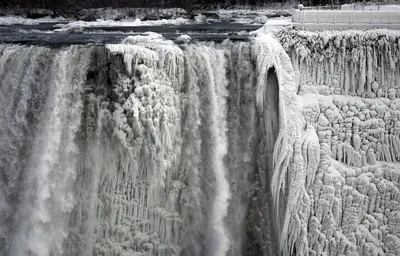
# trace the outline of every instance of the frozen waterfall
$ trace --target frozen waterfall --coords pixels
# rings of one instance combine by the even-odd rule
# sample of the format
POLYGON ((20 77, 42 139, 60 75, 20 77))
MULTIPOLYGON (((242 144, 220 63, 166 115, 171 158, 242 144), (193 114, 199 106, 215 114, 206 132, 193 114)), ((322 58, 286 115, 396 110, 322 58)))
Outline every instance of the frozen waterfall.
MULTIPOLYGON (((253 184, 257 167, 258 119, 256 108, 256 89, 255 52, 251 42, 197 43, 178 46, 156 34, 145 36, 129 37, 122 43, 103 46, 76 46, 64 48, 50 48, 35 46, 2 45, 0 50, 2 119, 1 134, 0 246, 1 254, 42 256, 51 255, 233 255, 244 255, 253 235, 249 225, 257 220, 248 214, 251 198, 256 188, 253 184)), ((265 112, 268 119, 275 118, 271 124, 277 124, 277 119, 265 112)), ((271 152, 273 145, 266 145, 271 152)))
POLYGON ((0 208, 0 255, 9 256, 145 256, 188 256, 359 255, 400 255, 400 224, 399 178, 400 142, 399 35, 380 30, 352 32, 307 32, 285 27, 271 35, 258 35, 245 42, 196 42, 176 44, 158 34, 129 37, 117 44, 57 47, 10 45, 0 45, 0 208))

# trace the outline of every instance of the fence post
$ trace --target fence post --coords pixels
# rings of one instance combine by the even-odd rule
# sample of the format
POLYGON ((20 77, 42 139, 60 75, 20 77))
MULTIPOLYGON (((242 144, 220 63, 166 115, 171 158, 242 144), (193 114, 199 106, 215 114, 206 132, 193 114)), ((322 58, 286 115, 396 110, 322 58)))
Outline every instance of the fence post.
POLYGON ((301 23, 304 24, 304 13, 306 12, 301 12, 301 23))

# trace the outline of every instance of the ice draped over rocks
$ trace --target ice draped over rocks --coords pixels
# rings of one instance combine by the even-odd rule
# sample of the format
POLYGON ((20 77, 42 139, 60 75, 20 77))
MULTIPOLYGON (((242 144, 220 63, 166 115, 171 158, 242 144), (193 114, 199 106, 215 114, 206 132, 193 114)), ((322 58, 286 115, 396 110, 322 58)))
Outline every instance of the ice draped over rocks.
POLYGON ((276 36, 291 58, 296 74, 296 82, 299 86, 298 93, 301 104, 306 139, 307 143, 303 143, 303 161, 307 167, 305 192, 298 202, 296 213, 292 214, 292 222, 297 224, 290 229, 290 234, 293 238, 288 245, 293 247, 290 255, 400 255, 398 244, 400 236, 398 232, 399 200, 399 167, 398 163, 399 133, 399 101, 400 69, 399 32, 386 30, 306 32, 288 28, 277 31, 276 36))
MULTIPOLYGON (((268 194, 271 193, 272 198, 269 216, 272 217, 272 228, 275 232, 272 236, 267 238, 267 244, 262 240, 259 241, 264 247, 273 246, 273 241, 277 242, 277 247, 274 252, 269 249, 264 252, 275 253, 288 253, 288 242, 291 216, 297 211, 297 201, 302 195, 304 191, 304 178, 303 161, 301 153, 298 149, 302 142, 300 133, 301 123, 301 117, 300 106, 296 96, 297 90, 297 86, 294 79, 294 70, 291 64, 290 59, 277 40, 268 35, 261 35, 254 40, 253 53, 255 57, 256 65, 256 105, 261 121, 266 123, 269 119, 267 116, 270 110, 265 99, 271 91, 271 85, 267 83, 269 74, 268 69, 275 68, 278 85, 278 93, 275 95, 278 99, 279 132, 273 147, 272 168, 263 168, 262 172, 266 171, 270 173, 271 178, 266 180, 271 184, 266 184, 267 188, 263 190, 268 194)), ((260 133, 260 141, 266 140, 262 145, 268 146, 268 138, 269 128, 266 124, 262 129, 264 133, 260 133)), ((264 160, 262 155, 260 155, 260 163, 264 160)), ((267 195, 260 194, 261 198, 267 195)), ((266 208, 264 205, 260 208, 266 208)), ((268 235, 266 234, 259 235, 263 236, 268 235)), ((262 148, 259 152, 263 152, 262 148)))
MULTIPOLYGON (((275 240, 278 233, 282 248, 287 243, 286 238, 290 217, 294 209, 285 210, 289 205, 293 205, 303 191, 299 190, 292 196, 288 196, 286 188, 299 180, 296 175, 301 175, 300 169, 292 168, 294 173, 287 182, 286 179, 289 163, 294 156, 301 157, 301 152, 291 152, 296 139, 301 140, 298 123, 300 119, 299 106, 295 96, 297 90, 294 80, 294 71, 291 67, 290 59, 276 40, 269 36, 256 37, 251 47, 248 43, 241 43, 239 47, 233 43, 197 45, 186 45, 181 48, 155 34, 145 37, 133 37, 125 39, 125 44, 109 45, 105 48, 110 56, 120 56, 123 63, 122 70, 118 70, 117 90, 130 91, 129 85, 133 83, 135 88, 133 94, 118 92, 117 97, 123 95, 115 104, 114 119, 119 120, 119 139, 124 143, 131 141, 131 133, 155 131, 152 139, 141 146, 132 146, 132 150, 137 150, 144 146, 149 147, 153 141, 157 142, 160 119, 164 121, 170 113, 174 113, 174 123, 181 119, 185 128, 172 130, 178 133, 175 138, 184 138, 173 144, 173 152, 162 151, 166 154, 159 156, 161 161, 170 156, 176 154, 168 163, 173 163, 174 159, 181 158, 182 164, 179 168, 178 161, 160 175, 147 180, 147 197, 154 196, 146 203, 150 213, 152 208, 161 209, 168 216, 174 214, 176 223, 164 227, 162 223, 168 220, 142 216, 149 219, 149 224, 160 221, 161 226, 136 231, 138 240, 148 232, 154 232, 155 237, 148 244, 161 243, 156 250, 159 255, 183 254, 192 255, 242 255, 244 248, 238 245, 243 236, 233 234, 245 221, 245 214, 229 216, 227 207, 237 210, 246 206, 246 202, 237 201, 231 194, 249 196, 242 190, 231 191, 231 186, 248 180, 245 174, 243 181, 232 179, 237 169, 223 159, 236 152, 230 152, 226 137, 230 135, 226 125, 227 110, 231 105, 226 106, 227 97, 234 98, 238 92, 231 88, 232 95, 228 95, 229 86, 235 85, 236 81, 229 81, 225 70, 230 70, 229 64, 245 64, 246 58, 255 60, 255 75, 243 80, 248 84, 255 83, 254 96, 248 95, 240 96, 246 100, 255 100, 259 126, 263 128, 259 138, 259 144, 274 149, 273 145, 267 145, 269 130, 263 123, 268 121, 269 108, 275 107, 278 111, 275 122, 279 124, 279 133, 275 140, 279 146, 273 153, 273 162, 279 163, 276 169, 265 170, 272 178, 272 186, 266 183, 266 191, 272 190, 273 202, 278 208, 269 213, 277 219, 277 235, 270 230, 268 236, 275 240), (275 69, 279 84, 275 96, 279 98, 279 106, 268 106, 268 93, 275 93, 268 88, 267 79, 271 68, 275 69), (165 203, 164 195, 172 192, 171 188, 182 197, 184 204, 180 206, 185 214, 177 213, 178 198, 174 197, 169 204, 175 205, 172 212, 165 203), (156 119, 143 121, 148 126, 136 131, 140 125, 132 124, 130 119, 139 120, 146 115, 149 119, 154 112, 156 119), (148 104, 147 98, 155 101, 146 109, 140 110, 143 103, 148 104), (233 56, 227 57, 232 50, 243 63, 233 63, 237 60, 233 56), (168 98, 171 93, 169 104, 173 106, 169 109, 161 103, 168 98), (156 113, 157 101, 161 101, 160 114, 156 113), (177 239, 171 241, 168 234, 175 234, 177 239), (136 108, 134 101, 138 107, 137 114, 128 112, 136 108), (184 62, 187 70, 181 74, 184 62), (237 241, 230 241, 236 235, 237 241), (211 186, 206 183, 215 184, 216 188, 211 186), (181 154, 189 156, 182 159, 181 154), (293 200, 286 203, 282 200, 293 200)), ((243 146, 250 147, 255 135, 250 133, 243 146)), ((143 164, 153 164, 158 158, 153 156, 143 160, 143 164)), ((156 173, 160 171, 160 167, 152 169, 148 169, 139 173, 156 173)), ((133 250, 138 250, 142 245, 138 242, 133 250)), ((144 155, 138 155, 132 159, 140 159, 144 155)), ((171 122, 167 127, 177 126, 171 122)), ((241 80, 242 74, 235 74, 241 80)), ((238 87, 237 91, 248 89, 238 87)), ((257 221, 250 218, 249 222, 257 221)))

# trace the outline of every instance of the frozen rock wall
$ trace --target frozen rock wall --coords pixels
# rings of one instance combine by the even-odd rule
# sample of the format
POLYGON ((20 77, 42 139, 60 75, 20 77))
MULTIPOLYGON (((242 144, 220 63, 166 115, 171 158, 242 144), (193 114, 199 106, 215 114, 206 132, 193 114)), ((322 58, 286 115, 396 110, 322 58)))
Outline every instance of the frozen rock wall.
MULTIPOLYGON (((265 176, 259 176, 255 171, 265 172, 272 180, 273 167, 273 143, 278 140, 278 132, 282 132, 279 142, 291 157, 290 148, 296 130, 286 128, 295 126, 295 119, 286 118, 286 108, 290 114, 296 108, 295 104, 285 108, 284 102, 292 98, 296 91, 293 72, 287 66, 291 67, 290 60, 277 41, 269 37, 256 39, 253 43, 245 42, 238 43, 226 42, 222 44, 204 43, 178 46, 154 33, 147 36, 129 37, 122 44, 112 45, 97 49, 93 53, 86 86, 85 107, 85 120, 81 132, 82 140, 86 141, 82 150, 75 191, 77 202, 70 219, 69 236, 66 242, 66 255, 88 254, 113 255, 241 255, 247 251, 258 256, 263 251, 275 252, 275 233, 264 224, 266 220, 272 228, 270 216, 279 216, 264 202, 271 203, 270 186, 265 176), (290 83, 287 91, 278 90, 277 78, 290 83), (276 67, 275 85, 265 86, 274 67, 276 67), (270 249, 260 248, 266 238, 272 244, 270 249)), ((284 182, 277 175, 276 182, 284 182)))
POLYGON ((398 33, 386 30, 329 32, 307 32, 286 28, 275 34, 291 58, 296 72, 299 99, 301 100, 304 123, 301 129, 310 142, 302 147, 304 166, 313 166, 305 173, 306 180, 305 192, 299 201, 297 212, 291 216, 292 225, 289 229, 290 236, 289 251, 283 255, 399 255, 399 179, 399 123, 400 50, 399 46, 400 38, 398 33))

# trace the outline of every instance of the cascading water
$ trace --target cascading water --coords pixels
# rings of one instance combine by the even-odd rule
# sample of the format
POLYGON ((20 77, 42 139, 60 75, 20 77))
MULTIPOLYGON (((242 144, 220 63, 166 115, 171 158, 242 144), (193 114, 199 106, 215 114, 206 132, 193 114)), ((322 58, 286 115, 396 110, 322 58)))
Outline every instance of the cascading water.
POLYGON ((199 88, 204 90, 205 97, 203 100, 207 105, 208 111, 202 119, 204 123, 203 126, 208 126, 208 146, 206 154, 209 169, 214 174, 216 186, 208 215, 207 234, 207 248, 205 252, 209 255, 225 255, 229 249, 229 240, 228 231, 225 226, 224 220, 227 215, 230 195, 230 189, 226 175, 227 171, 224 159, 227 153, 226 122, 226 104, 227 90, 226 92, 227 81, 225 73, 226 68, 224 54, 221 50, 216 50, 209 47, 196 47, 189 50, 193 57, 203 66, 200 72, 206 76, 205 84, 199 88), (195 51, 199 51, 203 53, 199 56, 193 56, 195 51))
POLYGON ((57 51, 39 47, 10 46, 2 46, 0 59, 1 67, 1 86, 0 103, 2 107, 1 128, 0 138, 2 155, 0 165, 2 177, 1 182, 2 187, 0 191, 1 205, 0 247, 4 255, 7 251, 11 255, 62 255, 63 240, 68 236, 66 229, 70 212, 74 204, 71 187, 76 175, 76 167, 78 148, 75 142, 76 133, 80 125, 80 118, 82 107, 80 96, 90 51, 84 48, 72 47, 57 51))
POLYGON ((279 140, 278 132, 286 131, 286 116, 281 114, 285 98, 280 94, 291 95, 294 89, 288 92, 279 90, 278 80, 291 81, 282 68, 279 44, 268 43, 272 38, 258 39, 254 42, 194 43, 179 46, 154 34, 146 36, 129 37, 122 43, 103 46, 76 46, 52 49, 36 46, 0 45, 0 104, 2 108, 0 132, 0 254, 9 256, 148 255, 230 256, 270 254, 278 249, 275 243, 280 226, 273 232, 271 220, 276 215, 270 206, 274 203, 269 183, 276 178, 272 162, 277 160, 273 151, 276 140, 285 150, 294 136, 289 131, 279 140), (277 69, 275 78, 268 70, 277 69), (269 244, 268 248, 263 245, 266 240, 269 244))

